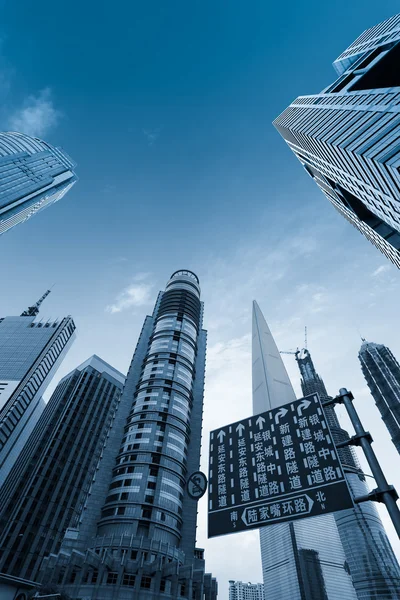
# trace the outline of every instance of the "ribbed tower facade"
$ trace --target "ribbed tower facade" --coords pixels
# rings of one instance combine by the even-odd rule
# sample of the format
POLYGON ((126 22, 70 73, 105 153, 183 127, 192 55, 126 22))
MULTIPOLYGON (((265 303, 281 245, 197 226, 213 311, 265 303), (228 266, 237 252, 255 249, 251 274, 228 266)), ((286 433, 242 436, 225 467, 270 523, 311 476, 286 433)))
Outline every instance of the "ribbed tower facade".
POLYGON ((125 377, 95 355, 61 380, 44 410, 42 415, 0 491, 0 572, 32 580, 36 579, 43 557, 59 550, 65 531, 69 525, 76 525, 83 510, 93 477, 101 465, 101 457, 112 429, 113 421, 118 408, 125 377))
POLYGON ((21 316, 12 316, 0 318, 0 488, 15 462, 45 407, 42 396, 75 337, 75 324, 70 316, 58 321, 50 321, 36 320, 41 302, 51 292, 47 291, 38 302, 23 312, 21 316))
POLYGON ((400 14, 367 30, 339 56, 333 65, 339 77, 334 83, 317 95, 299 96, 273 123, 309 174, 336 209, 400 269, 400 148, 399 144, 400 128, 400 115, 398 109, 400 99, 400 14))
POLYGON ((359 358, 364 376, 383 420, 390 434, 393 443, 400 454, 400 366, 390 350, 390 349, 383 345, 368 342, 364 340, 359 353, 359 358))
MULTIPOLYGON (((260 539, 265 598, 270 600, 357 600, 356 594, 346 561, 345 555, 334 516, 329 514, 316 517, 302 519, 294 522, 268 526, 260 529, 260 539)), ((253 303, 252 365, 253 411, 256 414, 293 402, 296 397, 279 352, 266 322, 257 304, 253 303)))
MULTIPOLYGON (((355 504, 355 509, 345 510, 334 513, 335 519, 357 595, 358 600, 394 600, 399 597, 400 587, 400 569, 375 506, 372 502, 366 502, 359 504, 355 504)), ((310 353, 306 348, 296 353, 296 359, 301 375, 301 386, 304 395, 318 392, 322 401, 330 399, 323 381, 316 371, 310 353)), ((342 463, 346 471, 346 478, 354 498, 368 494, 369 489, 360 468, 354 449, 350 447, 337 449, 342 463)), ((341 428, 333 406, 325 407, 325 414, 331 430, 335 444, 349 439, 349 433, 341 428)))
POLYGON ((74 170, 76 165, 62 149, 54 147, 42 140, 17 132, 0 133, 0 234, 31 217, 39 211, 61 199, 77 180, 74 170))
POLYGON ((206 332, 202 329, 203 309, 198 278, 190 271, 181 270, 172 274, 164 292, 160 292, 152 316, 146 318, 130 367, 112 435, 103 457, 103 464, 96 477, 79 527, 68 530, 59 556, 50 556, 43 564, 42 582, 55 582, 73 598, 89 597, 94 600, 119 599, 165 598, 212 599, 216 597, 216 581, 204 572, 203 550, 196 548, 197 502, 188 496, 185 487, 188 476, 199 469, 206 343, 206 332))

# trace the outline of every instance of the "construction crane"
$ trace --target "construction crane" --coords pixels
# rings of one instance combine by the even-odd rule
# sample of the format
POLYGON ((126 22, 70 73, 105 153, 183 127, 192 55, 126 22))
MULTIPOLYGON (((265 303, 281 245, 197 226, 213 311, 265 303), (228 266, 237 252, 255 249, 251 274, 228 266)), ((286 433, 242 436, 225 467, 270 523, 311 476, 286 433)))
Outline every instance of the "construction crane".
MULTIPOLYGON (((292 350, 284 351, 280 351, 279 350, 280 354, 294 355, 296 355, 301 352, 300 351, 298 347, 296 350, 290 349, 292 350)), ((305 339, 304 348, 307 349, 307 326, 305 326, 305 339)))

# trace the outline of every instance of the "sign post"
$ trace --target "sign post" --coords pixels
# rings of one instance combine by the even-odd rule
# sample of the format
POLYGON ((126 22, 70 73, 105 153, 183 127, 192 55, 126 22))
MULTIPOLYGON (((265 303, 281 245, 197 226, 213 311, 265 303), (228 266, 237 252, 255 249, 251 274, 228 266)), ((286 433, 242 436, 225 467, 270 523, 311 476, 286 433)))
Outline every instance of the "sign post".
POLYGON ((353 502, 318 395, 314 394, 281 407, 226 426, 211 432, 210 442, 208 538, 306 517, 319 515, 354 507, 353 502))

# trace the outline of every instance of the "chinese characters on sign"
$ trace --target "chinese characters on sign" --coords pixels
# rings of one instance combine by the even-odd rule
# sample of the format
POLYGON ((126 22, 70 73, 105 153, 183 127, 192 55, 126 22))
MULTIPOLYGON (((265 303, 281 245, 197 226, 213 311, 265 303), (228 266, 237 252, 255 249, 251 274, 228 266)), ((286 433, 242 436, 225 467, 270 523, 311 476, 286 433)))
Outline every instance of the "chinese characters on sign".
POLYGON ((353 507, 353 503, 323 411, 318 395, 314 394, 292 403, 210 432, 209 498, 208 535, 211 537, 307 516, 313 516, 353 507))

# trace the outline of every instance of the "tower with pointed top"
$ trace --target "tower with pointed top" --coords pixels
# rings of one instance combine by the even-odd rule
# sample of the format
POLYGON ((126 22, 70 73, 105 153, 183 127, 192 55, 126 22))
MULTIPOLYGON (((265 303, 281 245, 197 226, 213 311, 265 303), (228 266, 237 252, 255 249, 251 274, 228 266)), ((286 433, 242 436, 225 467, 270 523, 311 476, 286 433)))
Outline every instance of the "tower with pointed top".
POLYGON ((4 481, 33 430, 45 406, 42 396, 69 348, 75 336, 75 324, 70 316, 64 318, 60 321, 44 322, 35 320, 42 302, 49 293, 49 289, 37 303, 27 309, 19 316, 8 316, 0 319, 0 487, 4 481))
MULTIPOLYGON (((372 502, 366 502, 355 505, 353 509, 336 512, 334 516, 339 533, 358 599, 362 600, 371 598, 385 600, 391 598, 396 599, 400 588, 400 569, 375 506, 372 502)), ((322 401, 330 399, 323 380, 317 373, 309 351, 304 348, 296 353, 296 360, 301 376, 301 387, 304 395, 318 393, 322 401)), ((346 476, 349 487, 354 497, 358 497, 368 494, 369 490, 366 480, 360 468, 354 449, 350 447, 338 448, 341 461, 347 472, 346 476)), ((333 405, 325 408, 325 415, 330 427, 335 444, 349 439, 349 434, 341 427, 333 405)))
MULTIPOLYGON (((322 600, 356 600, 357 598, 347 566, 344 552, 334 517, 330 514, 288 523, 268 526, 260 529, 261 554, 265 593, 266 597, 276 600, 308 600, 313 597, 322 600)), ((294 401, 296 397, 278 349, 258 304, 253 302, 252 358, 253 413, 256 414, 294 401)))
POLYGON ((390 434, 393 443, 400 454, 400 365, 390 350, 385 345, 367 342, 364 338, 359 353, 359 358, 364 376, 383 420, 390 434))

